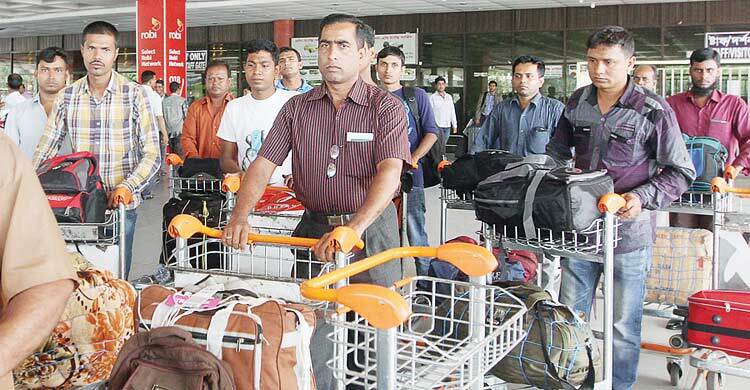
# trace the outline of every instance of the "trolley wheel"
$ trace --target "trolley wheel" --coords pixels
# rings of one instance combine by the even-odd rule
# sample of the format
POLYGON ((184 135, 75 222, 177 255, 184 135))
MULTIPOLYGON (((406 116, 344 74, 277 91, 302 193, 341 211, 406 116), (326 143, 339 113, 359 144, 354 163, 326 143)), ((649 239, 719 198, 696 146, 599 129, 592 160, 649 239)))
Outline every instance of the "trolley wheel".
POLYGON ((674 334, 676 335, 672 335, 669 339, 669 345, 674 348, 687 348, 688 346, 682 334, 674 334))
POLYGON ((667 370, 669 374, 670 378, 670 382, 671 386, 677 387, 683 374, 682 369, 678 363, 670 362, 667 365, 667 370))

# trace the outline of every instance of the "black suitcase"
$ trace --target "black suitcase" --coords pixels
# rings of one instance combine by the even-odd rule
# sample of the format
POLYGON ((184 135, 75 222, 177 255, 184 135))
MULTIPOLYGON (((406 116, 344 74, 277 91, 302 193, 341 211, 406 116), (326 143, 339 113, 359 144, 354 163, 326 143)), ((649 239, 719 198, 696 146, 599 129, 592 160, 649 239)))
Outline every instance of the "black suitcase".
MULTIPOLYGON (((182 198, 172 198, 163 206, 163 224, 162 228, 163 244, 160 263, 165 264, 174 263, 175 259, 171 259, 177 242, 167 232, 168 225, 175 216, 181 214, 187 214, 196 217, 208 227, 219 228, 221 224, 226 218, 222 205, 224 199, 218 194, 207 194, 203 196, 195 195, 186 196, 181 193, 182 198)), ((189 252, 189 257, 194 258, 201 253, 206 253, 207 265, 191 263, 192 267, 203 268, 221 268, 221 243, 213 242, 208 244, 205 248, 197 247, 189 252)), ((188 246, 205 241, 203 237, 195 237, 187 240, 188 246)))
POLYGON ((518 236, 536 238, 536 228, 550 229, 554 232, 571 231, 583 231, 590 227, 595 220, 601 217, 601 213, 598 209, 598 201, 600 197, 613 191, 613 180, 603 171, 584 171, 572 168, 543 169, 532 164, 524 164, 492 176, 479 184, 474 193, 476 215, 479 220, 491 224, 518 228, 518 236))

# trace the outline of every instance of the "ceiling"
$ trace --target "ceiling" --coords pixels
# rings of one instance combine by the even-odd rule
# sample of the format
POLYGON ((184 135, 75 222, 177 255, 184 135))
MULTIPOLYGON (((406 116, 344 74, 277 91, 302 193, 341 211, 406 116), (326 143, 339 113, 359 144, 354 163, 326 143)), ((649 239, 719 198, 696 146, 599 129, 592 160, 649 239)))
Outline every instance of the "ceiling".
MULTIPOLYGON (((187 0, 187 26, 221 25, 266 22, 279 19, 317 19, 334 12, 350 13, 360 16, 425 13, 441 13, 492 10, 567 7, 589 5, 593 1, 596 6, 666 2, 657 0, 307 0, 303 1, 287 0, 187 0)), ((79 33, 86 24, 95 20, 106 20, 114 24, 122 31, 135 31, 136 0, 80 0, 74 1, 52 0, 0 0, 0 37, 12 37, 79 33)))

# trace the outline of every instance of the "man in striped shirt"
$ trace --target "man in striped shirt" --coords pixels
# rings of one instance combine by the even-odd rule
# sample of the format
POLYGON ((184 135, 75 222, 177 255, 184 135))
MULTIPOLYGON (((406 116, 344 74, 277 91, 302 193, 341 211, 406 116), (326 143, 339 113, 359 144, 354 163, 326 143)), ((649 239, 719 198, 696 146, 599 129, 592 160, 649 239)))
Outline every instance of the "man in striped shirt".
POLYGON ((119 74, 112 69, 119 50, 117 46, 119 34, 116 28, 107 22, 98 21, 85 26, 81 50, 87 75, 62 91, 57 98, 34 158, 34 164, 37 168, 42 162, 56 154, 64 138, 69 135, 74 152, 90 151, 98 158, 100 173, 104 186, 108 193, 110 207, 116 207, 114 196, 116 190, 131 192, 134 196, 131 203, 126 205, 125 246, 126 274, 122 276, 127 279, 132 256, 132 243, 137 216, 136 209, 142 200, 141 193, 151 177, 157 172, 160 163, 159 132, 154 115, 145 92, 142 87, 119 74))

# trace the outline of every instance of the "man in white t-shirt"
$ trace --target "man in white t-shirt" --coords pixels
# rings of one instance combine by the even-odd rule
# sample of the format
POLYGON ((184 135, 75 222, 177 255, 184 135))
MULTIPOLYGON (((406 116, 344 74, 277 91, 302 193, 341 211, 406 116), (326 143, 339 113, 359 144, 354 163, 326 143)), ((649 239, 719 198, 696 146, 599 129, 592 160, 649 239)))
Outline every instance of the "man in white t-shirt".
MULTIPOLYGON (((217 135, 221 142, 221 156, 220 160, 222 171, 226 174, 243 173, 256 157, 261 146, 271 128, 278 113, 286 102, 299 93, 295 91, 287 91, 275 88, 274 83, 279 73, 279 50, 275 44, 267 40, 251 40, 246 47, 247 57, 244 66, 246 80, 252 91, 250 94, 230 101, 226 106, 217 135)), ((270 180, 269 184, 282 185, 286 176, 291 174, 291 161, 288 156, 283 165, 277 168, 270 180)))

